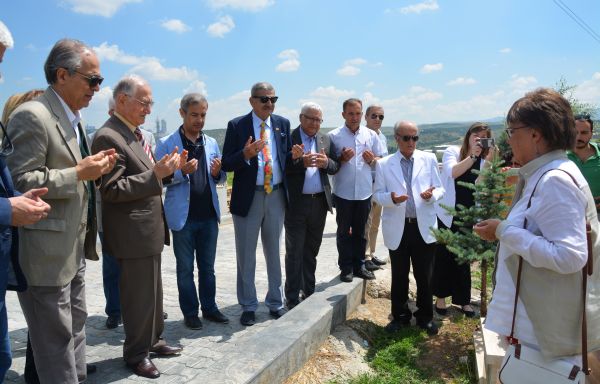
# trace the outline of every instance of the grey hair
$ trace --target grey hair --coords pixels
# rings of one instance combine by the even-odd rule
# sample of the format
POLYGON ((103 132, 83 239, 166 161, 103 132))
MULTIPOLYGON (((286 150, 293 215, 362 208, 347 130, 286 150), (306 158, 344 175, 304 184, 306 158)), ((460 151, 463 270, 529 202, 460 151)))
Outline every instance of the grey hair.
POLYGON ((253 85, 251 89, 251 96, 256 96, 257 92, 262 90, 267 91, 272 91, 275 89, 274 88, 270 83, 266 82, 258 82, 253 85))
POLYGON ((108 102, 108 106, 109 110, 113 109, 114 111, 115 105, 115 100, 112 96, 111 98, 109 98, 108 102))
POLYGON ((414 122, 408 121, 398 121, 394 126, 394 133, 395 135, 399 135, 400 128, 403 126, 414 126, 417 130, 418 133, 418 127, 414 122))
POLYGON ((116 100, 119 94, 124 94, 133 97, 139 86, 149 85, 147 81, 139 75, 132 74, 124 77, 119 80, 115 87, 113 91, 113 99, 116 100))
POLYGON ((14 42, 13 38, 11 34, 11 33, 5 24, 1 21, 0 22, 0 45, 1 45, 9 49, 13 48, 14 42))
POLYGON ((321 113, 322 113, 322 109, 320 105, 316 103, 312 102, 307 102, 303 104, 301 108, 301 114, 305 114, 310 110, 317 111, 321 113))
POLYGON ((93 50, 83 42, 75 39, 61 39, 54 45, 49 54, 44 65, 45 76, 48 84, 54 84, 57 80, 57 72, 59 68, 65 68, 71 76, 73 75, 77 69, 81 67, 82 60, 82 56, 89 53, 93 54, 93 50))
POLYGON ((369 105, 365 112, 365 115, 369 115, 370 111, 375 108, 378 108, 383 109, 383 107, 381 105, 377 104, 373 104, 369 105))
POLYGON ((203 104, 208 105, 207 99, 202 94, 198 93, 189 93, 185 95, 184 95, 180 103, 180 107, 186 114, 190 106, 198 104, 203 104))

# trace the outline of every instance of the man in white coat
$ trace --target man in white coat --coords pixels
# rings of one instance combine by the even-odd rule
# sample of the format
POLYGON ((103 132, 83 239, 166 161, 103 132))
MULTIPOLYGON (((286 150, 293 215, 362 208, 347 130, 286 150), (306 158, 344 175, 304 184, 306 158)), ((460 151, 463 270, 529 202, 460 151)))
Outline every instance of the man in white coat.
POLYGON ((438 227, 434 203, 442 197, 444 193, 439 174, 436 158, 434 154, 415 149, 418 139, 418 128, 413 122, 401 121, 394 125, 395 138, 399 151, 377 162, 376 172, 374 200, 383 207, 382 220, 382 230, 385 245, 389 250, 392 273, 391 299, 393 320, 385 327, 387 331, 392 332, 409 325, 413 314, 408 306, 408 295, 410 264, 412 260, 413 272, 417 285, 417 310, 414 314, 417 326, 427 331, 429 335, 437 335, 438 329, 433 321, 432 294, 430 282, 432 271, 432 263, 435 250, 435 238, 429 229, 438 227))

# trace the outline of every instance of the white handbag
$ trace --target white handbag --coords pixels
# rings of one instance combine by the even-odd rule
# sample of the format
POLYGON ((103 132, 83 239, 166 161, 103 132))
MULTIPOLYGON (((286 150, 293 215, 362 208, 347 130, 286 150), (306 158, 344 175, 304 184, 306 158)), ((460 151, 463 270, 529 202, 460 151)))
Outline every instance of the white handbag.
MULTIPOLYGON (((586 301, 587 283, 587 274, 591 275, 593 270, 593 260, 591 244, 591 228, 588 222, 586 230, 588 253, 588 260, 582 271, 582 292, 583 306, 582 329, 582 356, 583 368, 562 360, 549 361, 544 359, 540 351, 520 344, 514 336, 514 332, 516 313, 522 268, 523 258, 519 258, 511 333, 508 338, 510 344, 500 368, 498 378, 500 383, 507 384, 585 384, 587 375, 591 374, 588 367, 587 348, 586 301)), ((528 208, 531 204, 531 199, 537 187, 537 182, 529 199, 528 208)), ((572 175, 565 171, 573 179, 574 183, 578 185, 572 175)), ((525 219, 523 228, 527 226, 527 219, 525 219)))

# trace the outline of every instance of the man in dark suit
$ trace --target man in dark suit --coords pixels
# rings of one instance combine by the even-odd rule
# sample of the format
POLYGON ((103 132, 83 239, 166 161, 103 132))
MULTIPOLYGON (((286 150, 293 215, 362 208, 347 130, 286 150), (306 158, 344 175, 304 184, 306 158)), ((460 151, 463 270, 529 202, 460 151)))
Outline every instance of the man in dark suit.
POLYGON ((170 177, 179 166, 180 157, 176 149, 155 163, 151 150, 139 131, 139 126, 144 123, 146 115, 150 114, 153 103, 150 85, 139 76, 131 75, 120 80, 114 88, 115 111, 95 136, 92 146, 93 153, 114 147, 119 158, 112 172, 102 178, 100 186, 105 247, 118 261, 121 272, 119 283, 121 306, 125 335, 123 354, 125 362, 137 375, 150 378, 158 378, 160 373, 149 358, 149 352, 159 355, 172 355, 180 352, 181 348, 168 346, 161 337, 164 327, 161 270, 161 253, 165 244, 169 244, 169 236, 164 217, 162 198, 163 178, 170 177))
POLYGON ((319 132, 322 119, 322 111, 320 105, 310 102, 303 104, 300 115, 300 125, 292 133, 292 150, 287 159, 285 178, 287 182, 289 202, 284 219, 286 247, 285 267, 286 273, 285 292, 287 308, 291 309, 299 303, 301 289, 303 293, 303 298, 310 296, 315 291, 315 281, 316 259, 322 240, 327 211, 333 213, 331 189, 328 176, 336 173, 340 167, 338 161, 330 158, 335 152, 328 136, 319 132))
POLYGON ((283 228, 284 214, 287 200, 286 193, 286 181, 284 177, 286 157, 291 148, 289 120, 272 114, 277 97, 272 85, 265 82, 253 84, 249 101, 253 109, 249 114, 235 118, 228 123, 223 150, 222 167, 226 172, 234 172, 230 209, 233 217, 236 245, 237 271, 237 296, 243 312, 239 322, 248 326, 255 324, 255 312, 258 306, 255 282, 256 249, 259 231, 267 266, 268 282, 268 290, 265 301, 272 317, 278 318, 285 314, 281 274, 279 239, 283 228))

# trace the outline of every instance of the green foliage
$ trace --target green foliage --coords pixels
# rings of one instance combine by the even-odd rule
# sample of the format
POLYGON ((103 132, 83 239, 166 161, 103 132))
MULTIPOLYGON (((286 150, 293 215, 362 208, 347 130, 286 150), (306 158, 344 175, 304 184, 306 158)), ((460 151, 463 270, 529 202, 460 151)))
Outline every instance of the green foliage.
POLYGON ((572 85, 568 84, 565 77, 561 77, 554 87, 556 91, 568 100, 571 105, 572 110, 574 115, 582 113, 589 113, 593 116, 595 111, 598 109, 598 106, 590 103, 585 103, 580 101, 574 97, 573 92, 577 87, 576 85, 572 85))

